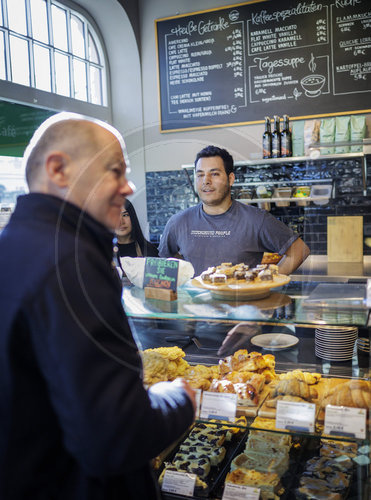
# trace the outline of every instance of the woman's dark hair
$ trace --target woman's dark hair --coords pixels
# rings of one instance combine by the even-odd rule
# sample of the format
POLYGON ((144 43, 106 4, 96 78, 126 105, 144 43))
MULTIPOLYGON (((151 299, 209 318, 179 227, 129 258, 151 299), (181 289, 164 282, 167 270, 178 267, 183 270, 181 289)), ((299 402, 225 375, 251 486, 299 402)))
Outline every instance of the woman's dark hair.
POLYGON ((197 155, 195 161, 195 168, 199 159, 205 157, 213 157, 218 156, 222 158, 224 166, 227 176, 231 173, 233 173, 234 165, 233 158, 227 150, 216 146, 210 145, 201 150, 197 155))
POLYGON ((131 221, 132 229, 131 235, 132 239, 138 243, 142 252, 143 256, 148 256, 148 247, 153 247, 152 244, 145 239, 136 213, 134 207, 130 201, 126 199, 125 202, 124 208, 128 213, 130 217, 131 221))

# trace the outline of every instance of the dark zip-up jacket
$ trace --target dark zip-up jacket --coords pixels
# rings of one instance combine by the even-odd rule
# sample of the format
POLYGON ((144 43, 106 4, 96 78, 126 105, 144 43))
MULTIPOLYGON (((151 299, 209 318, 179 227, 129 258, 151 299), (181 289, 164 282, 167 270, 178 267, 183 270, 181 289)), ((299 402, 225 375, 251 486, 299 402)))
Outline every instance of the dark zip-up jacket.
POLYGON ((75 206, 52 196, 34 193, 19 197, 14 214, 0 236, 0 499, 5 500, 31 499, 36 500, 131 500, 151 500, 159 497, 148 461, 180 436, 192 422, 193 413, 192 404, 184 391, 162 383, 147 391, 143 388, 141 360, 121 303, 121 286, 112 263, 112 234, 95 220, 75 206))

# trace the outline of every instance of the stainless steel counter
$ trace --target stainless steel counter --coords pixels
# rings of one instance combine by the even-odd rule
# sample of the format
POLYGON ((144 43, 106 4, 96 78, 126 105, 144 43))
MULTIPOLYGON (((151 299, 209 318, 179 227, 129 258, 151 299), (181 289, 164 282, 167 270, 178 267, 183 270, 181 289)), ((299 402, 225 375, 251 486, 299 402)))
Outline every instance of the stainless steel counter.
POLYGON ((363 262, 350 263, 344 262, 328 262, 327 256, 317 255, 310 255, 306 261, 290 276, 293 281, 313 281, 350 282, 366 282, 367 278, 371 278, 371 256, 364 256, 363 262))

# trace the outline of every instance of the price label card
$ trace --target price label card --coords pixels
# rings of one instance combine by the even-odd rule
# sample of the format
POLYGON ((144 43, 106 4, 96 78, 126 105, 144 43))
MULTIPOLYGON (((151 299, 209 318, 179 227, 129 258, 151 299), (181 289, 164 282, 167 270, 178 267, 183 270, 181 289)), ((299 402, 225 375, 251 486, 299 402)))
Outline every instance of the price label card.
POLYGON ((353 437, 361 439, 365 439, 366 435, 366 409, 353 408, 341 406, 326 405, 325 414, 325 426, 324 430, 325 434, 353 437))
POLYGON ((217 393, 207 391, 203 392, 201 409, 200 416, 201 419, 212 419, 227 420, 233 422, 235 421, 237 402, 237 394, 223 393, 217 393))
POLYGON ((162 486, 162 491, 187 496, 193 496, 196 478, 196 475, 190 473, 167 470, 164 475, 162 486))
POLYGON ((284 401, 280 401, 277 401, 276 424, 276 429, 284 429, 297 431, 314 432, 315 413, 316 405, 311 403, 305 403, 284 401))
POLYGON ((195 393, 196 403, 196 417, 197 419, 200 415, 200 411, 201 397, 202 392, 201 389, 194 389, 195 393))
POLYGON ((260 489, 247 486, 243 485, 239 485, 231 483, 226 483, 225 486, 223 495, 222 500, 259 500, 260 494, 260 489))
POLYGON ((153 257, 147 257, 145 260, 145 265, 143 283, 143 287, 161 288, 170 290, 177 291, 178 270, 179 266, 179 261, 169 259, 153 257))

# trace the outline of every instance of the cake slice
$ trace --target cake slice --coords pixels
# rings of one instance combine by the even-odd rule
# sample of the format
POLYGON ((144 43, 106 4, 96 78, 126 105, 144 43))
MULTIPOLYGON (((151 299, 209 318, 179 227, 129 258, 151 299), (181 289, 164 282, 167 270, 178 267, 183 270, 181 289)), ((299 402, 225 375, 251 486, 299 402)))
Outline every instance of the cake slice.
POLYGON ((269 473, 259 472, 255 470, 235 469, 227 474, 226 481, 236 484, 245 485, 257 488, 260 488, 261 500, 279 500, 279 495, 283 493, 283 489, 278 475, 272 472, 269 473))

